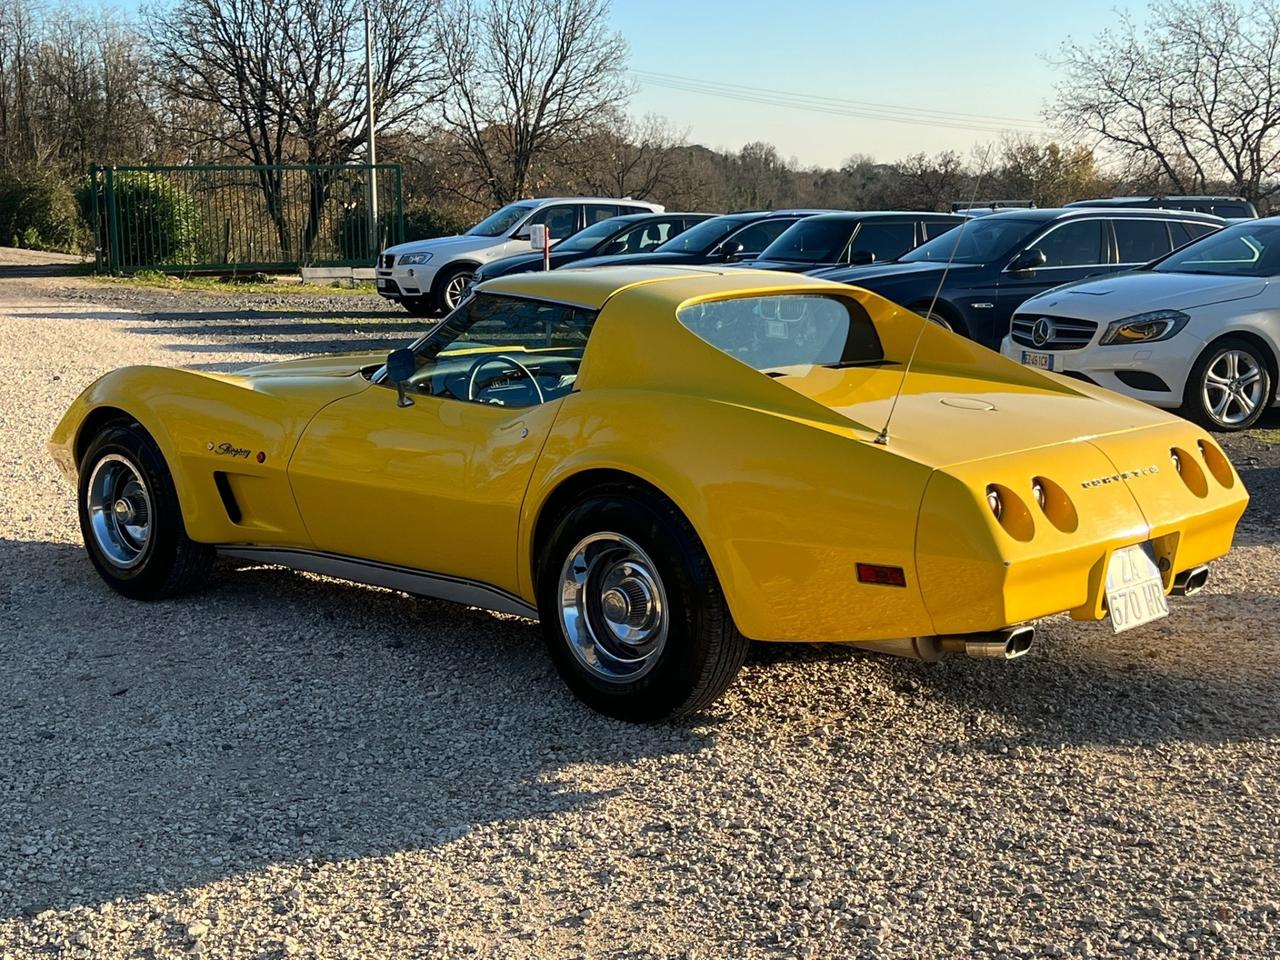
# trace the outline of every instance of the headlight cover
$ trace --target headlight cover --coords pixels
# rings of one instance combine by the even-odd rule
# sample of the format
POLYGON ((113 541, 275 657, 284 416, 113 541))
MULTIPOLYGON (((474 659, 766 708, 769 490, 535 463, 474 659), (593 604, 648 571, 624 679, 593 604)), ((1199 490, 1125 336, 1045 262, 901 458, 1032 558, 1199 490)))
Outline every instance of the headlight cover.
POLYGON ((1176 310, 1159 310, 1136 315, 1111 322, 1100 341, 1100 345, 1121 345, 1160 341, 1174 337, 1191 319, 1186 313, 1176 310))
POLYGON ((411 265, 424 264, 431 260, 433 254, 428 252, 426 253, 412 253, 399 256, 397 260, 397 265, 411 265))

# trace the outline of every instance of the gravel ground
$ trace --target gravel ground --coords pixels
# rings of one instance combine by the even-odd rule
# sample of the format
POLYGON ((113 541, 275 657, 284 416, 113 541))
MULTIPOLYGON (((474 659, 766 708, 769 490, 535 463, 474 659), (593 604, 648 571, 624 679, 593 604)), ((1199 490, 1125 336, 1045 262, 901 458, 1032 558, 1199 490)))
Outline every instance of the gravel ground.
POLYGON ((0 490, 0 654, 0 957, 9 958, 540 957, 612 958, 1189 956, 1271 957, 1280 953, 1280 676, 1280 445, 1242 437, 1229 445, 1256 497, 1235 549, 1200 596, 1175 604, 1170 619, 1115 639, 1104 625, 1046 622, 1031 656, 1006 664, 954 660, 931 666, 839 649, 760 647, 724 700, 696 721, 639 728, 601 718, 574 702, 547 663, 531 623, 280 570, 221 567, 210 590, 193 598, 142 606, 112 594, 93 573, 80 545, 72 498, 43 445, 60 412, 93 377, 120 364, 144 362, 221 369, 341 344, 402 340, 422 322, 352 298, 233 298, 143 292, 48 275, 0 250, 0 490))

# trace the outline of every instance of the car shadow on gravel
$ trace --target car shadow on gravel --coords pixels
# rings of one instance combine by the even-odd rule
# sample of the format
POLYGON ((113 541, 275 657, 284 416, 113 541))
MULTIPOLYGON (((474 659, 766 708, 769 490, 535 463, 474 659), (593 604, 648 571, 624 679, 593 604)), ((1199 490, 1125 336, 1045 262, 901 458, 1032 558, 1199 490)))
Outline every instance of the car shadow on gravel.
POLYGON ((0 614, 6 622, 0 712, 0 919, 58 907, 199 885, 273 866, 397 855, 418 856, 469 835, 478 824, 500 822, 500 831, 527 831, 529 823, 604 803, 612 792, 566 785, 591 781, 590 767, 605 764, 663 764, 704 747, 710 735, 683 724, 638 728, 601 717, 573 700, 544 654, 536 624, 277 569, 219 566, 210 589, 187 598, 143 605, 117 596, 101 583, 78 545, 0 540, 0 568, 16 572, 0 582, 0 614))
MULTIPOLYGON (((1038 638, 1029 655, 1010 662, 971 660, 954 655, 932 664, 836 646, 756 644, 751 658, 755 663, 855 661, 854 671, 870 675, 905 699, 944 705, 968 718, 997 716, 1009 732, 990 739, 992 751, 1016 745, 1056 748, 1075 745, 1155 745, 1165 743, 1219 743, 1280 736, 1280 677, 1271 669, 1234 669, 1221 649, 1210 651, 1197 646, 1190 634, 1194 623, 1208 618, 1228 624, 1234 608, 1252 609, 1263 623, 1280 622, 1280 597, 1252 593, 1198 596, 1196 618, 1182 617, 1177 627, 1158 626, 1115 638, 1104 624, 1072 625, 1068 639, 1059 623, 1038 638)), ((1231 632, 1210 634, 1213 643, 1234 645, 1239 657, 1255 663, 1271 663, 1280 653, 1280 639, 1239 626, 1231 632)), ((967 742, 984 743, 981 737, 970 737, 967 742)))

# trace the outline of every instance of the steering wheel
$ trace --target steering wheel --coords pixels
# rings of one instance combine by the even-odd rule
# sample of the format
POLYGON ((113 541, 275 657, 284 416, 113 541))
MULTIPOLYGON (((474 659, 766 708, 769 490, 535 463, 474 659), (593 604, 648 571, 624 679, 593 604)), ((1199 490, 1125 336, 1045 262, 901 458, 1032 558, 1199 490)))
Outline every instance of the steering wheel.
POLYGON ((467 378, 467 399, 472 402, 475 398, 475 391, 478 374, 485 366, 497 363, 504 363, 514 368, 528 378, 536 394, 539 404, 546 403, 546 397, 534 374, 521 362, 510 356, 502 354, 493 354, 479 358, 470 368, 467 378))

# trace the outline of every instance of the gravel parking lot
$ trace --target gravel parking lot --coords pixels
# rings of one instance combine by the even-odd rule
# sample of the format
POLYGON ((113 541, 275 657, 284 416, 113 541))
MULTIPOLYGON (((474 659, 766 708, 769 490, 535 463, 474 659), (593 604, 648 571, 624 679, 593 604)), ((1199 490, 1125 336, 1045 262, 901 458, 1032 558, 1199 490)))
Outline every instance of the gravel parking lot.
POLYGON ((1116 638, 1104 624, 1045 623, 1032 655, 1009 664, 953 660, 930 666, 836 648, 758 648, 729 694, 705 717, 641 729, 595 716, 572 699, 543 655, 536 627, 527 622, 276 569, 220 567, 209 591, 192 598, 142 606, 109 592, 80 548, 73 498, 43 448, 60 412, 93 377, 122 364, 153 363, 216 370, 322 350, 402 341, 422 324, 369 298, 235 296, 147 291, 58 276, 24 254, 0 250, 0 632, 0 958, 544 957, 614 958, 1187 956, 1272 958, 1280 949, 1280 420, 1228 445, 1255 497, 1235 548, 1201 595, 1175 604, 1170 619, 1116 638))

